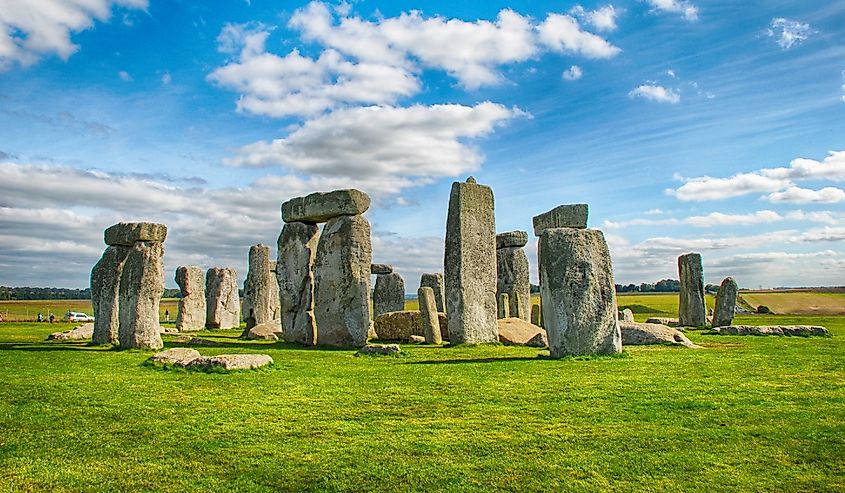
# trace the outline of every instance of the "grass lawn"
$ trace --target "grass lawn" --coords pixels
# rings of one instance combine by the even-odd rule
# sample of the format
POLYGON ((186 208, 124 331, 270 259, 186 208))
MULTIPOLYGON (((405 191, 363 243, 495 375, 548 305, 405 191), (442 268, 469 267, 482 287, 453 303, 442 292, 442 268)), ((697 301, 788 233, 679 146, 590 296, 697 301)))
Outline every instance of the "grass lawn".
POLYGON ((784 314, 821 315, 825 314, 834 315, 845 315, 845 293, 803 292, 790 291, 758 292, 741 292, 740 296, 752 306, 764 305, 769 307, 774 313, 784 314))
MULTIPOLYGON (((93 316, 91 299, 81 300, 0 300, 0 313, 5 321, 35 321, 39 312, 47 319, 49 313, 53 313, 59 321, 67 311, 82 312, 93 316)), ((178 310, 178 298, 165 298, 160 301, 160 320, 165 320, 165 310, 169 311, 171 321, 175 321, 178 310)))
POLYGON ((201 347, 200 353, 267 352, 276 360, 268 370, 225 374, 161 370, 142 366, 148 352, 106 350, 81 343, 44 342, 47 333, 72 324, 0 323, 0 491, 110 491, 645 491, 845 491, 845 316, 741 316, 740 323, 808 323, 828 326, 833 338, 734 337, 688 332, 690 339, 708 348, 697 351, 672 347, 628 347, 624 357, 548 360, 544 350, 499 346, 447 348, 403 345, 404 357, 354 357, 354 351, 306 349, 288 344, 237 340, 238 331, 203 332, 199 335, 225 343, 225 347, 201 347))

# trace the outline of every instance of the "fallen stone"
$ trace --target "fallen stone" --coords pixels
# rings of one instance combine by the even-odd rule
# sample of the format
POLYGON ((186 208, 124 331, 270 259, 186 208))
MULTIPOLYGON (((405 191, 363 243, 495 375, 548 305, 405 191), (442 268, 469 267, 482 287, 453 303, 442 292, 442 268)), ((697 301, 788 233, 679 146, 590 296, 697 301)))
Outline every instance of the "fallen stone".
POLYGON ((402 352, 399 346, 395 344, 382 345, 372 344, 368 344, 358 350, 358 354, 369 355, 393 355, 402 352))
POLYGON ((626 308, 619 312, 619 321, 622 322, 622 321, 629 322, 633 322, 635 321, 633 312, 630 309, 626 308))
POLYGON ((317 341, 316 320, 314 314, 314 282, 313 267, 320 235, 319 227, 313 224, 298 222, 291 222, 284 225, 278 239, 277 280, 279 287, 281 310, 281 324, 285 340, 305 345, 315 345, 317 341))
POLYGON ((433 289, 426 286, 421 286, 418 290, 418 299, 419 305, 424 337, 425 341, 430 344, 442 344, 442 335, 438 312, 437 312, 433 289))
POLYGON ((535 236, 540 237, 546 229, 559 228, 574 228, 583 229, 587 227, 588 211, 588 204, 569 204, 567 205, 561 205, 545 213, 533 217, 533 227, 535 236))
POLYGON ((373 316, 376 318, 384 313, 404 310, 404 306, 405 288, 404 281, 400 274, 394 272, 387 274, 377 274, 375 286, 373 292, 373 316))
POLYGON ((383 264, 371 264, 371 274, 378 275, 389 274, 393 273, 393 268, 391 265, 383 264))
POLYGON ((421 276, 420 287, 430 287, 434 292, 435 302, 437 311, 445 313, 446 309, 443 273, 423 273, 421 276))
POLYGON ((163 346, 159 321, 159 310, 160 300, 164 290, 164 267, 163 260, 164 248, 162 243, 151 241, 138 241, 131 248, 126 258, 121 277, 119 295, 119 317, 118 340, 121 348, 158 349, 163 346))
POLYGON ((190 331, 201 330, 205 328, 207 311, 206 304, 205 284, 204 273, 200 267, 192 266, 181 266, 176 269, 175 280, 180 289, 182 295, 178 303, 178 313, 176 319, 176 328, 180 331, 190 331))
POLYGON ((194 361, 202 357, 197 350, 188 348, 172 348, 155 354, 148 359, 148 362, 166 365, 181 367, 186 367, 194 361))
POLYGON ((253 326, 280 319, 280 300, 279 287, 276 275, 273 271, 269 246, 258 244, 250 247, 248 256, 249 268, 244 284, 244 294, 241 309, 247 330, 253 326))
POLYGON ((167 234, 167 227, 163 224, 144 222, 136 222, 134 223, 119 223, 109 227, 104 232, 104 240, 107 245, 112 246, 119 245, 132 247, 136 242, 142 241, 147 242, 156 242, 160 243, 164 242, 167 234))
POLYGON ((678 257, 678 263, 680 283, 679 304, 679 322, 681 326, 702 327, 707 323, 704 290, 704 279, 701 255, 697 253, 689 253, 678 257))
POLYGON ((349 216, 360 215, 367 211, 371 202, 369 197, 366 193, 353 189, 346 189, 329 192, 316 192, 303 197, 293 198, 282 204, 282 220, 287 223, 293 222, 322 223, 336 217, 348 215, 349 216))
POLYGON ((548 346, 548 341, 546 331, 545 333, 545 329, 542 333, 538 333, 531 339, 524 345, 531 347, 544 348, 548 346))
POLYGON ((517 230, 513 231, 500 233, 496 235, 496 249, 515 247, 518 248, 524 247, 528 241, 528 232, 517 230))
POLYGON ((529 345, 529 342, 536 345, 542 343, 542 347, 547 346, 546 337, 546 331, 539 327, 519 318, 512 317, 498 320, 499 336, 499 342, 508 345, 529 345))
POLYGON ((193 360, 188 366, 188 368, 195 369, 213 369, 217 368, 230 371, 235 370, 244 370, 255 369, 269 365, 273 363, 273 358, 266 354, 224 354, 222 355, 203 357, 193 360))
POLYGON ((225 329, 238 328, 240 324, 240 300, 238 290, 237 275, 234 269, 214 267, 207 270, 206 277, 207 313, 206 322, 206 327, 212 329, 225 329))
POLYGON ((426 342, 426 340, 423 336, 412 335, 408 338, 410 343, 421 344, 426 342))
POLYGON ((267 340, 276 341, 284 338, 284 337, 279 320, 271 320, 244 330, 241 336, 243 338, 251 340, 267 340))
POLYGON ((508 294, 508 312, 510 317, 521 318, 528 321, 529 317, 527 306, 530 302, 530 279, 528 259, 524 249, 520 247, 506 247, 497 249, 496 253, 497 261, 497 294, 508 294))
POLYGON ((47 340, 56 340, 63 341, 92 339, 94 332, 94 323, 87 323, 66 331, 51 333, 47 338, 47 340))
MULTIPOLYGON (((414 310, 391 312, 383 314, 375 320, 374 327, 379 340, 401 340, 405 341, 409 340, 411 335, 416 335, 425 337, 425 330, 423 324, 423 316, 421 311, 414 310)), ((440 330, 441 341, 448 338, 448 326, 446 313, 438 313, 438 323, 440 330)))
POLYGON ((647 319, 645 323, 652 324, 667 325, 665 326, 676 327, 680 325, 678 319, 674 318, 656 317, 652 317, 647 319))
POLYGON ((690 348, 696 349, 702 347, 695 344, 686 337, 683 333, 676 329, 663 325, 651 323, 640 323, 624 321, 620 321, 620 328, 622 336, 622 342, 623 346, 630 345, 681 345, 690 348))
POLYGON ((785 325, 763 326, 735 325, 719 327, 713 328, 713 333, 723 335, 745 335, 768 336, 796 336, 803 337, 814 336, 829 337, 830 333, 825 327, 819 326, 785 325))
POLYGON ((713 327, 724 326, 728 326, 732 325, 735 311, 738 293, 738 286, 735 280, 730 277, 726 277, 722 282, 717 292, 714 313, 712 320, 713 327))

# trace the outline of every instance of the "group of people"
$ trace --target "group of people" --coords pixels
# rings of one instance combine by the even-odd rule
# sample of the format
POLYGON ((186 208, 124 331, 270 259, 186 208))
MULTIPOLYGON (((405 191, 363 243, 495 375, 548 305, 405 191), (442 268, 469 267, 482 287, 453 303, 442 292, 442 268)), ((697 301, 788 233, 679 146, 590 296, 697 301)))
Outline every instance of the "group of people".
MULTIPOLYGON (((42 314, 42 313, 39 312, 37 316, 37 322, 44 322, 45 320, 42 314)), ((51 324, 55 322, 55 317, 53 313, 50 313, 48 319, 51 324)))

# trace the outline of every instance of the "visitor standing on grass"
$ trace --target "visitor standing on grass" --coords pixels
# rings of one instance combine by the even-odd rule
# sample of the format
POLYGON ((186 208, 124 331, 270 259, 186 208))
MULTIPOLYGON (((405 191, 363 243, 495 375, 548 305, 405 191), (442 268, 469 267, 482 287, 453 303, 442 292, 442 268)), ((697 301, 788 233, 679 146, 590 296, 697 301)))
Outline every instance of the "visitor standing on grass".
POLYGON ((166 309, 165 312, 165 322, 169 322, 169 310, 166 309))
POLYGON ((53 324, 55 320, 55 318, 54 314, 50 313, 49 316, 49 323, 53 324))

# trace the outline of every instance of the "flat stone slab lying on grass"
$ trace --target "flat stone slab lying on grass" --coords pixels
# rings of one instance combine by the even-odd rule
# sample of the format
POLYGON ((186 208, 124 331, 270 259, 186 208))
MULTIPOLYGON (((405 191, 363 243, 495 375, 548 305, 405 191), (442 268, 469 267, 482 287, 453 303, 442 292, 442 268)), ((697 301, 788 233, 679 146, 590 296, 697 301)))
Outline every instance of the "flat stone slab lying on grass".
POLYGON ((192 362, 202 357, 200 353, 197 350, 188 348, 172 348, 155 354, 148 359, 149 362, 165 365, 169 365, 181 367, 186 367, 192 362))
POLYGON ((540 327, 519 318, 504 318, 498 320, 499 342, 506 345, 523 345, 537 347, 545 347, 548 345, 546 331, 540 327))
POLYGON ((174 338, 173 341, 174 343, 191 345, 200 346, 206 346, 210 347, 217 346, 222 346, 223 344, 219 342, 206 339, 198 338, 183 334, 174 338))
POLYGON ((94 323, 85 323, 87 324, 80 325, 72 329, 66 331, 51 333, 46 340, 57 340, 61 341, 72 340, 81 340, 90 339, 93 337, 94 323))
POLYGON ((266 354, 225 354, 214 356, 202 357, 191 362, 187 368, 211 369, 216 368, 227 370, 242 370, 255 369, 269 365, 273 363, 272 357, 266 354))
POLYGON ((281 327, 280 320, 272 320, 257 325, 244 331, 240 337, 251 340, 265 340, 278 341, 284 337, 281 327))
POLYGON ((688 339, 683 333, 676 329, 665 325, 650 323, 640 323, 624 321, 619 320, 619 323, 622 336, 622 341, 623 347, 627 345, 679 345, 694 349, 702 348, 688 339))
POLYGON ((739 325, 731 325, 733 326, 717 327, 712 329, 714 334, 725 335, 752 335, 767 336, 771 335, 782 336, 814 336, 829 337, 830 333, 826 328, 821 326, 785 325, 761 326, 739 325))
POLYGON ((679 325, 679 322, 677 318, 654 317, 647 319, 645 323, 652 324, 667 325, 665 326, 675 327, 679 325))
POLYGON ((398 345, 394 344, 381 345, 377 344, 369 344, 359 349, 358 354, 371 355, 391 355, 400 353, 402 351, 398 345))

